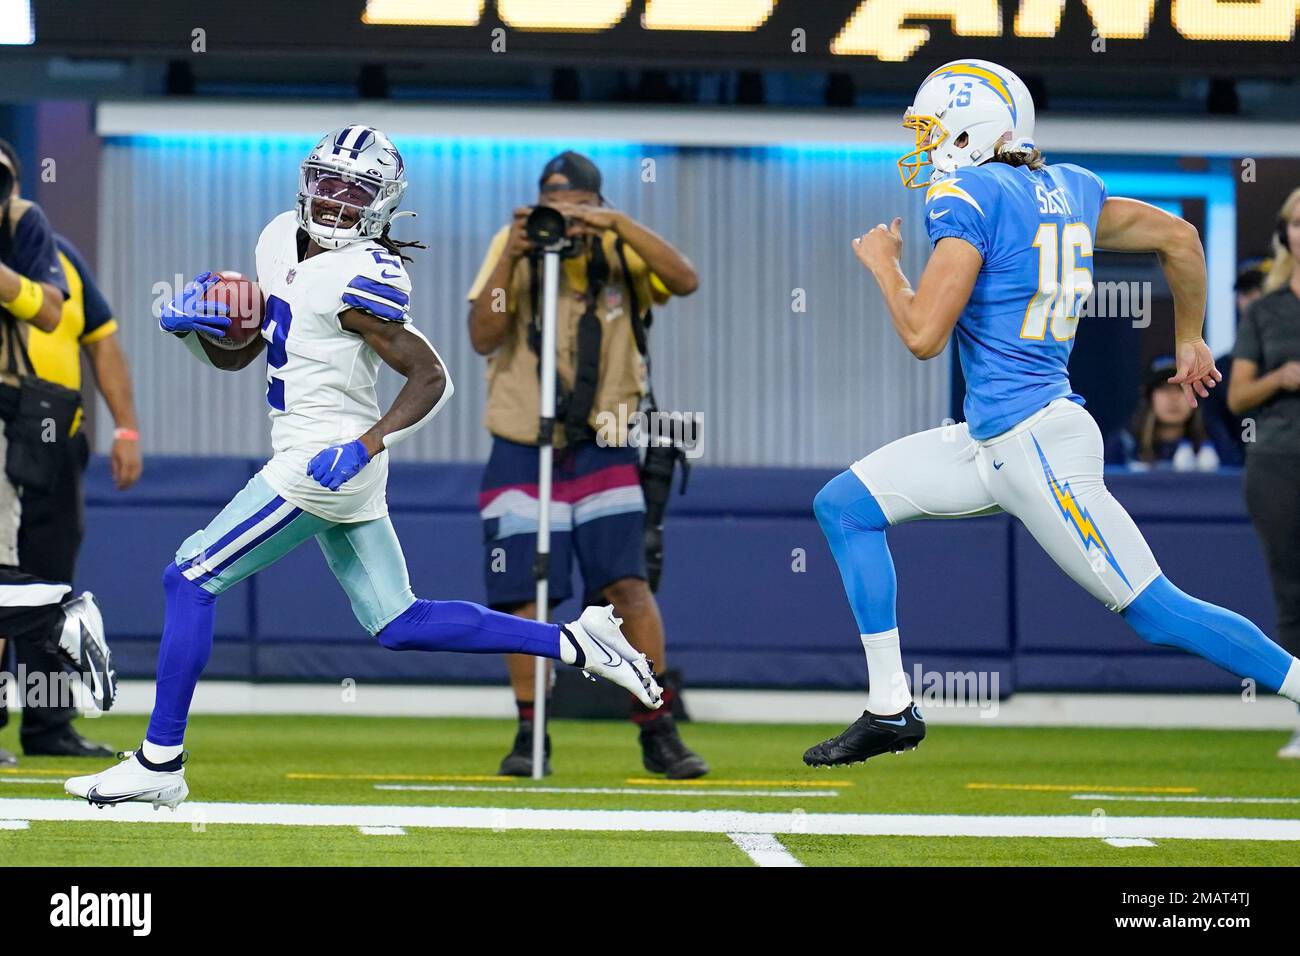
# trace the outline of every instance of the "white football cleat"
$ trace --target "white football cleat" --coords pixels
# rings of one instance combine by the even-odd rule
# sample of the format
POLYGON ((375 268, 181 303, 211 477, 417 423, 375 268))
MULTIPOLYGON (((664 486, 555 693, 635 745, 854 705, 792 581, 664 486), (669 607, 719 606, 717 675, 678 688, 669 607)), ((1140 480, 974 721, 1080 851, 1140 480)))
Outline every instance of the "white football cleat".
POLYGON ((614 615, 613 606, 586 608, 578 620, 562 626, 561 655, 562 662, 580 667, 587 676, 598 675, 629 690, 648 708, 657 709, 662 705, 662 690, 645 655, 635 650, 627 641, 620 629, 622 621, 614 615))
POLYGON ((1300 759, 1300 730, 1298 729, 1288 742, 1277 753, 1277 757, 1285 759, 1300 759))
POLYGON ((142 765, 135 752, 120 755, 123 759, 117 764, 100 773, 70 778, 65 784, 66 792, 99 807, 126 802, 150 803, 156 808, 166 806, 174 810, 189 794, 183 768, 165 771, 152 770, 142 765))

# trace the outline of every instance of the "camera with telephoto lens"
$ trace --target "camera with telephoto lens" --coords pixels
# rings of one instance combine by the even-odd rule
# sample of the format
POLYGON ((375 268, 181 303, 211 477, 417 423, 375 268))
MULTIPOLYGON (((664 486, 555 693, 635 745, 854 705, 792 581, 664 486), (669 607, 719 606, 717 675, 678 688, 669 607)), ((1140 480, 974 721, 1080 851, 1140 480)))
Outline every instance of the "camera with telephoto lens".
POLYGON ((553 207, 539 204, 531 210, 525 222, 525 230, 531 242, 542 252, 555 251, 563 258, 571 258, 581 253, 580 244, 572 237, 567 234, 574 222, 553 207))

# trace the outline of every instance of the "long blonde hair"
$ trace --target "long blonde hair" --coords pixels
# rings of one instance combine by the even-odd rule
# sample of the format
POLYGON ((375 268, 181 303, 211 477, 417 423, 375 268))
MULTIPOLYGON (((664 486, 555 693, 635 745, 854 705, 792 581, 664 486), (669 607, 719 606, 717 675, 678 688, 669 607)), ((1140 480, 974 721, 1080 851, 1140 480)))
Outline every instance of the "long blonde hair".
MULTIPOLYGON (((1263 290, 1266 295, 1290 284, 1296 264, 1296 257, 1275 236, 1274 240, 1275 255, 1272 267, 1264 283, 1263 290)), ((1280 222, 1288 224, 1300 205, 1300 187, 1291 192, 1283 203, 1279 215, 1280 222)))

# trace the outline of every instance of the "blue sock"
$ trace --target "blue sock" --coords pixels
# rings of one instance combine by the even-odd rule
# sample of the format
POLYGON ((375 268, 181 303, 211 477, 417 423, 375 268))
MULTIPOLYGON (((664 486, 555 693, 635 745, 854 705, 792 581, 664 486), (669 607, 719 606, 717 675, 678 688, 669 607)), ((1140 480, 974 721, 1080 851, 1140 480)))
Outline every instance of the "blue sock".
POLYGON ((164 571, 163 580, 166 602, 165 620, 158 657, 155 703, 146 735, 147 740, 160 746, 180 746, 183 742, 189 709, 197 682, 211 654, 214 630, 215 596, 185 578, 173 562, 164 571))
POLYGON ((1178 647, 1202 657, 1238 676, 1252 679, 1259 685, 1271 691, 1280 691, 1292 664, 1293 656, 1271 640, 1255 625, 1239 614, 1186 595, 1161 574, 1121 614, 1141 637, 1154 644, 1178 647))
POLYGON ((450 651, 472 653, 520 653, 560 660, 560 626, 534 621, 495 611, 473 603, 461 601, 437 601, 418 599, 378 633, 377 638, 382 645, 393 650, 450 651))
POLYGON ((826 484, 813 500, 814 511, 834 555, 861 634, 878 634, 896 628, 896 604, 897 582, 895 569, 885 536, 888 521, 870 491, 852 471, 845 471, 826 484))

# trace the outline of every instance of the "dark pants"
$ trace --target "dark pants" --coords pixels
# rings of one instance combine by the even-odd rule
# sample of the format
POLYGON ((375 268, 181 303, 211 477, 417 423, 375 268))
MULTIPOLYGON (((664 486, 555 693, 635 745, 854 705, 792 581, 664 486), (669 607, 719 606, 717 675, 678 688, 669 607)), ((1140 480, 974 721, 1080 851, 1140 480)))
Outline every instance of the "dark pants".
MULTIPOLYGON (((82 478, 89 456, 88 442, 83 432, 79 432, 67 442, 67 459, 56 482, 48 489, 24 488, 22 496, 22 512, 18 548, 21 571, 47 581, 72 583, 77 557, 84 534, 84 503, 82 478)), ((25 700, 21 728, 23 742, 57 732, 71 723, 76 715, 75 708, 32 706, 25 700)), ((64 667, 45 641, 19 640, 14 641, 17 662, 29 672, 60 673, 64 667)))
POLYGON ((1267 558, 1277 610, 1278 622, 1277 642, 1294 655, 1300 655, 1300 454, 1270 454, 1253 451, 1247 455, 1245 474, 1245 495, 1247 507, 1267 558))

